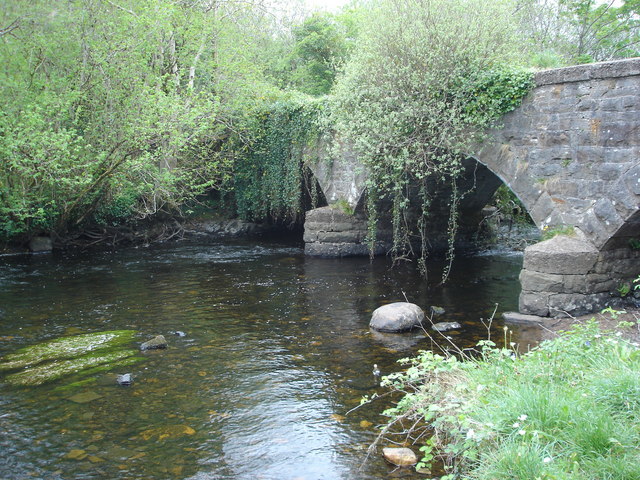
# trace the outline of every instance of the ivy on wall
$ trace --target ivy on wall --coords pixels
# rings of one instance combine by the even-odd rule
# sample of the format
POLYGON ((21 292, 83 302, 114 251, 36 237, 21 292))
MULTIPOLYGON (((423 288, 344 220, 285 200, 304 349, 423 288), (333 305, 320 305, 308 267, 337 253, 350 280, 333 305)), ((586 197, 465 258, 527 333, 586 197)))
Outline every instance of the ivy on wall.
POLYGON ((315 202, 317 192, 315 184, 306 165, 309 160, 309 152, 319 137, 318 119, 324 107, 324 100, 299 97, 275 103, 257 115, 251 134, 253 139, 244 147, 235 164, 234 176, 232 180, 238 215, 245 220, 261 220, 266 219, 283 222, 296 221, 305 210, 305 199, 315 202))

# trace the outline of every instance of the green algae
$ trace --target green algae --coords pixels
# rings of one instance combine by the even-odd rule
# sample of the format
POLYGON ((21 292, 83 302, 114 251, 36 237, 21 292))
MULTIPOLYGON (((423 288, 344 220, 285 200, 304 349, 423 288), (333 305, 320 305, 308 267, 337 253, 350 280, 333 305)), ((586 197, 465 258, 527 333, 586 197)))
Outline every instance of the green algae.
MULTIPOLYGON (((127 358, 135 355, 138 351, 131 349, 119 349, 111 352, 95 352, 75 358, 60 360, 55 360, 32 367, 6 376, 6 381, 11 384, 16 385, 30 386, 37 385, 69 375, 74 374, 93 367, 102 366, 104 371, 113 368, 115 363, 127 358)), ((133 357, 137 359, 140 357, 133 357)))
MULTIPOLYGON (((148 359, 144 357, 138 356, 132 356, 113 362, 109 362, 108 364, 102 365, 78 372, 73 378, 81 378, 68 384, 56 388, 55 391, 62 391, 91 384, 96 383, 95 375, 111 371, 117 368, 129 366, 148 359), (83 378, 88 376, 92 376, 92 378, 83 378)), ((116 384, 114 375, 114 385, 116 384)))
POLYGON ((128 366, 145 359, 136 355, 138 351, 130 348, 136 332, 132 330, 112 330, 58 338, 23 348, 2 358, 0 364, 0 371, 20 370, 15 372, 8 373, 4 379, 9 383, 15 385, 32 386, 59 379, 66 376, 72 376, 71 380, 77 380, 70 385, 87 382, 82 378, 111 370, 114 368, 128 366))
POLYGON ((90 352, 110 349, 132 343, 134 339, 135 330, 112 330, 58 338, 23 348, 15 352, 4 356, 0 365, 0 371, 12 370, 37 365, 43 362, 61 359, 68 359, 85 356, 90 352))

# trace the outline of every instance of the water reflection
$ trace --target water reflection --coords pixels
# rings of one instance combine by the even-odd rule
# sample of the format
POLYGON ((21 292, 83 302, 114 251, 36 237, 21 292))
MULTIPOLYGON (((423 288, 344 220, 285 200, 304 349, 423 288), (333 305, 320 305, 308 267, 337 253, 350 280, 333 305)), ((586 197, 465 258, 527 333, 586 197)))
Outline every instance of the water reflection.
POLYGON ((0 441, 4 453, 0 463, 1 478, 102 479, 118 478, 263 479, 352 479, 385 477, 390 469, 377 457, 358 470, 376 430, 365 422, 380 423, 383 404, 368 406, 345 416, 363 396, 379 390, 370 370, 375 362, 385 374, 398 369, 396 360, 433 345, 427 335, 417 332, 395 336, 368 331, 371 312, 382 304, 407 298, 427 309, 431 304, 446 308, 445 321, 459 321, 464 327, 454 341, 467 347, 485 335, 478 318, 488 318, 497 301, 501 310, 516 309, 520 256, 500 255, 462 259, 446 286, 435 286, 441 264, 431 264, 433 282, 426 282, 408 265, 390 271, 387 260, 304 258, 300 249, 284 245, 246 244, 185 245, 84 254, 4 258, 0 273, 0 354, 56 336, 111 329, 134 328, 140 342, 162 333, 170 341, 168 350, 143 352, 147 361, 132 368, 134 384, 127 388, 116 385, 114 372, 96 377, 91 385, 70 390, 65 388, 73 378, 29 389, 0 384, 0 426, 6 434, 0 441), (96 398, 83 403, 70 399, 79 392, 92 392, 96 398), (187 333, 183 338, 170 333, 178 330, 187 333))

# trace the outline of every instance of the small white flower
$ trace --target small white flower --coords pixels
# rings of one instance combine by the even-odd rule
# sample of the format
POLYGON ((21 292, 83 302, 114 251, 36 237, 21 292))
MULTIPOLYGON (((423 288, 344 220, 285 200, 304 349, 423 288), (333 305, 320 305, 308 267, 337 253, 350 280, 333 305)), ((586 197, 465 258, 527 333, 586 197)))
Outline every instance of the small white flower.
POLYGON ((520 416, 519 415, 518 420, 523 421, 527 420, 528 416, 525 414, 524 414, 520 416))
POLYGON ((543 463, 547 464, 551 462, 552 460, 552 458, 550 457, 546 457, 543 459, 543 463))
POLYGON ((466 434, 466 438, 469 439, 474 439, 476 437, 475 432, 473 429, 469 429, 466 434))
POLYGON ((518 428, 522 425, 518 422, 515 422, 512 426, 513 429, 518 428))
POLYGON ((518 434, 522 436, 524 436, 526 434, 526 430, 522 429, 518 431, 518 434))
POLYGON ((621 337, 622 336, 622 332, 619 331, 614 334, 618 337, 621 337))

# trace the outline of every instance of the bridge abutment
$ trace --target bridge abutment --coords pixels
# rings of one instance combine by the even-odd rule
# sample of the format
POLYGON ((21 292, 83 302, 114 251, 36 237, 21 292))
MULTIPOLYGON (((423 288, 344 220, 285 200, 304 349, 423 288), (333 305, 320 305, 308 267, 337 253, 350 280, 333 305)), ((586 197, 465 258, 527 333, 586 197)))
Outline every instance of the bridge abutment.
POLYGON ((624 296, 633 294, 632 281, 640 272, 640 251, 629 248, 619 248, 614 250, 598 251, 588 240, 563 235, 559 235, 550 239, 531 246, 525 250, 523 266, 520 276, 522 290, 519 301, 519 309, 521 313, 543 316, 573 316, 587 314, 607 306, 621 306, 624 296))

